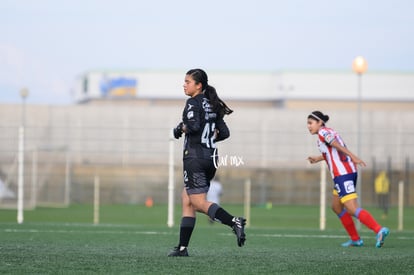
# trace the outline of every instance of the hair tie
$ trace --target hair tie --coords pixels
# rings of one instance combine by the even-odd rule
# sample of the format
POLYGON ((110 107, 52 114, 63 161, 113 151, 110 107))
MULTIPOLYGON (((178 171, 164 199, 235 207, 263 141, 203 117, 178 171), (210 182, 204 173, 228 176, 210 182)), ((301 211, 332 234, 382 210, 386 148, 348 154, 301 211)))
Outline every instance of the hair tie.
POLYGON ((327 123, 325 121, 316 115, 312 113, 310 115, 318 120, 322 121, 323 123, 327 123))

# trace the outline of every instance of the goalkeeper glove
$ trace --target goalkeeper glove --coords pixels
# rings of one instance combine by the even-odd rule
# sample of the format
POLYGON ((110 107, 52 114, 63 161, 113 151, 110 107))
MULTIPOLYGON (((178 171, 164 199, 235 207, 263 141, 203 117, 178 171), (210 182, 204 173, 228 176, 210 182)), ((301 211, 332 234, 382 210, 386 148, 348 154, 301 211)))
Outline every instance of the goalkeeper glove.
POLYGON ((178 139, 182 136, 183 128, 183 122, 180 122, 173 130, 174 137, 177 139, 178 139))

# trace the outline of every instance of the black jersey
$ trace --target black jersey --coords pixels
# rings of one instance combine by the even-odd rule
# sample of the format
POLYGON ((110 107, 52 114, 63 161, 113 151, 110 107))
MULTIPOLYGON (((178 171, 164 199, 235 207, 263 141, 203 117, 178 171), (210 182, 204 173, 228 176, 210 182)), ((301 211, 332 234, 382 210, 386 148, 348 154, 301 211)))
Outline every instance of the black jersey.
POLYGON ((215 142, 228 138, 230 134, 229 130, 222 117, 217 113, 213 111, 208 99, 202 94, 197 95, 197 96, 190 98, 186 101, 186 105, 183 112, 183 122, 186 126, 186 131, 184 145, 184 152, 183 159, 191 158, 208 159, 213 160, 212 157, 216 148, 215 142))

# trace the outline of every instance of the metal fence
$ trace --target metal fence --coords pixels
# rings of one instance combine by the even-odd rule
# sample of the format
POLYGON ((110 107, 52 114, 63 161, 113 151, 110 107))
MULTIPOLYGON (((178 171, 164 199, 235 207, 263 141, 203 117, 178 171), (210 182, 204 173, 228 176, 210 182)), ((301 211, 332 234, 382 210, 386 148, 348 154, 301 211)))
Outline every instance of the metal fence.
MULTIPOLYGON (((166 203, 167 197, 169 143, 171 129, 180 120, 181 106, 164 106, 150 105, 138 106, 99 105, 49 106, 26 106, 25 119, 22 119, 21 105, 2 105, 0 109, 0 178, 2 182, 0 203, 1 207, 15 207, 18 177, 18 127, 25 121, 24 179, 26 208, 42 205, 66 205, 72 203, 92 203, 94 176, 100 176, 103 203, 143 203, 149 195, 157 202, 166 203)), ((306 160, 308 155, 318 154, 315 136, 309 135, 306 126, 307 110, 240 108, 226 120, 231 130, 231 139, 218 144, 222 162, 218 172, 224 185, 223 201, 231 203, 243 203, 243 182, 249 178, 252 183, 252 204, 262 204, 269 202, 276 204, 319 204, 319 167, 308 164, 306 160)), ((357 133, 355 111, 332 111, 327 113, 331 116, 330 125, 341 133, 349 148, 356 153, 358 135, 361 136, 361 157, 369 164, 362 172, 362 190, 365 204, 376 204, 376 197, 373 186, 376 173, 386 169, 391 179, 390 204, 397 204, 396 187, 399 181, 404 181, 406 205, 414 205, 413 175, 414 145, 414 111, 395 112, 377 111, 362 112, 362 132, 357 133)), ((174 141, 175 179, 178 199, 182 180, 181 171, 181 154, 182 140, 174 141)))

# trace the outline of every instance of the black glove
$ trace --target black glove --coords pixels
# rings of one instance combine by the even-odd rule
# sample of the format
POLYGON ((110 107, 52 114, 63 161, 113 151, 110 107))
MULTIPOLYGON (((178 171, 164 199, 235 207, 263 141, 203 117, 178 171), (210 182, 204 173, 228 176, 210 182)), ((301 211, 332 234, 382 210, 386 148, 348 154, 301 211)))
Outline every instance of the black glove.
POLYGON ((182 136, 183 130, 183 122, 180 122, 173 130, 174 137, 177 139, 178 139, 182 136))

